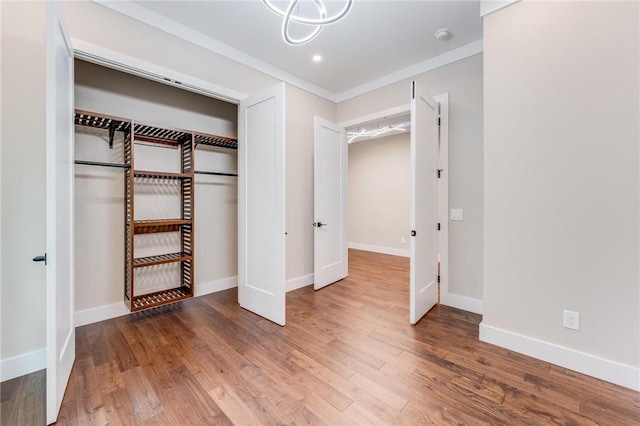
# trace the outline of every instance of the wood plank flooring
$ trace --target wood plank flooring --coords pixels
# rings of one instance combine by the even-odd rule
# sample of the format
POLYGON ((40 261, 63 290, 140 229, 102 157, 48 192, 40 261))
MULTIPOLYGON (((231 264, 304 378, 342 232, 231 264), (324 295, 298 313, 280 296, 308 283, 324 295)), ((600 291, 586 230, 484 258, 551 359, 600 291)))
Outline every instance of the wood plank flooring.
POLYGON ((46 423, 45 412, 45 382, 46 378, 45 369, 40 371, 0 383, 0 424, 9 426, 18 425, 42 425, 46 423))
POLYGON ((435 307, 416 327, 408 324, 408 259, 351 250, 349 278, 316 292, 307 287, 287 294, 287 325, 283 328, 238 307, 236 289, 77 328, 77 358, 58 421, 60 425, 126 424, 220 425, 301 424, 356 425, 403 424, 528 425, 551 424, 582 425, 640 425, 640 393, 639 393, 478 341, 479 315, 443 306, 435 307))

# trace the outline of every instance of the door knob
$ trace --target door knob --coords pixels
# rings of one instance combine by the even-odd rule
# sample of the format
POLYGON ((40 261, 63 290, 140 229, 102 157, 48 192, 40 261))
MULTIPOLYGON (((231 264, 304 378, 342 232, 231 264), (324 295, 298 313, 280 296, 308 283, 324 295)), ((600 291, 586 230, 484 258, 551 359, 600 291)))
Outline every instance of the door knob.
POLYGON ((328 224, 320 222, 318 221, 319 222, 315 222, 314 221, 313 226, 319 228, 323 226, 325 226, 328 224))
POLYGON ((45 254, 41 256, 37 256, 32 259, 35 262, 44 262, 46 266, 47 262, 47 256, 45 252, 45 254))

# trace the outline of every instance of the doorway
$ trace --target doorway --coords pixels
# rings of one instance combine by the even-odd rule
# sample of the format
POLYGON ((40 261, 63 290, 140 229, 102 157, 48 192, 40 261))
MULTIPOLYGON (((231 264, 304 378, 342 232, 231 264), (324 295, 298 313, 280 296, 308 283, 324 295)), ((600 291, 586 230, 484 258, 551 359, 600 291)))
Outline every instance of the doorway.
MULTIPOLYGON (((125 245, 124 190, 125 174, 123 168, 79 164, 75 165, 76 327, 129 313, 123 302, 125 245)), ((75 109, 132 119, 140 122, 236 138, 237 120, 237 106, 229 103, 84 61, 75 60, 75 109)), ((237 275, 237 177, 198 173, 194 180, 194 288, 197 295, 221 289, 237 275)), ((135 219, 179 217, 181 213, 179 186, 176 182, 141 179, 136 183, 135 204, 135 219)), ((76 125, 75 159, 116 165, 123 161, 123 132, 116 132, 112 145, 108 143, 108 131, 76 125)), ((136 168, 143 170, 167 170, 178 173, 180 166, 176 148, 137 141, 133 146, 136 168)), ((173 287, 179 281, 180 263, 172 263, 136 270, 136 293, 147 293, 173 287)), ((237 170, 236 151, 200 145, 193 151, 195 170, 235 174, 237 170)), ((180 251, 179 233, 141 234, 134 245, 135 257, 180 251)))
POLYGON ((348 191, 349 197, 349 248, 400 256, 409 257, 410 220, 410 118, 407 113, 393 117, 386 117, 380 120, 347 128, 347 134, 349 157, 348 165, 349 169, 348 191))
MULTIPOLYGON (((409 187, 408 178, 402 174, 408 174, 408 170, 399 169, 404 164, 407 169, 410 163, 408 148, 411 129, 402 124, 410 117, 409 113, 410 107, 406 105, 388 109, 340 123, 354 135, 362 134, 365 128, 377 130, 369 140, 354 138, 349 149, 350 232, 349 247, 352 248, 400 256, 409 256, 409 207, 406 208, 404 218, 402 212, 391 203, 407 204, 408 195, 402 194, 402 190, 409 187), (352 153, 356 153, 356 161, 372 161, 373 164, 366 165, 358 164, 354 166, 367 170, 363 176, 354 177, 352 153), (357 241, 358 237, 367 233, 371 229, 376 229, 377 235, 368 241, 357 241), (380 222, 386 217, 390 217, 394 221, 390 226, 380 222), (402 181, 407 182, 406 186, 398 188, 402 181), (395 170, 398 176, 387 176, 395 170), (361 187, 370 194, 363 195, 361 187), (380 167, 385 173, 378 173, 380 167)), ((440 294, 448 295, 448 187, 449 93, 433 96, 434 101, 440 104, 438 148, 436 157, 438 174, 436 185, 437 202, 436 213, 438 228, 436 235, 437 246, 437 269, 440 294)))

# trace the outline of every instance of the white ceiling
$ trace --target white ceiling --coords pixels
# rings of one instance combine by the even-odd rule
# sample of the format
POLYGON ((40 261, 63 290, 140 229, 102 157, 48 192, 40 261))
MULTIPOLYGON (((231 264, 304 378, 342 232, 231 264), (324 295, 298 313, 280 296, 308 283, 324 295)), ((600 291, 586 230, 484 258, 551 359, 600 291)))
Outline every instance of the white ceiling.
MULTIPOLYGON (((411 1, 391 0, 377 1, 355 0, 350 13, 340 22, 325 27, 316 39, 302 46, 289 46, 281 38, 282 18, 272 12, 259 0, 209 1, 166 1, 135 1, 128 4, 151 18, 166 18, 200 33, 211 40, 212 50, 220 52, 228 45, 231 58, 243 53, 258 60, 249 62, 258 69, 264 63, 269 68, 275 68, 327 93, 333 94, 334 99, 347 98, 346 93, 385 79, 410 67, 415 69, 426 62, 446 62, 447 52, 469 50, 468 46, 479 44, 482 37, 482 24, 479 1, 411 1), (451 29, 451 38, 446 41, 435 40, 434 31, 444 27, 451 29), (319 63, 312 62, 313 54, 322 54, 323 60, 319 63)), ((346 0, 325 0, 329 10, 341 8, 346 0)), ((289 1, 274 1, 284 9, 289 1)), ((308 0, 303 0, 301 8, 309 7, 308 0)), ((108 6, 119 2, 100 2, 108 6)))

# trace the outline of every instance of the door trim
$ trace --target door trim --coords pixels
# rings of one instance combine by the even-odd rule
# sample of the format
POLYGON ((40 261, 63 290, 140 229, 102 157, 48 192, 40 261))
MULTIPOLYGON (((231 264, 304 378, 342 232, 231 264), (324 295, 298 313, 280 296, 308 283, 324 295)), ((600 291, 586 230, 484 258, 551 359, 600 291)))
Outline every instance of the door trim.
POLYGON ((381 119, 410 113, 410 104, 406 104, 398 106, 379 111, 349 120, 337 123, 338 126, 345 128, 354 127, 362 124, 381 119))
POLYGON ((449 264, 448 260, 449 232, 448 198, 449 160, 449 93, 445 93, 432 98, 440 104, 440 116, 439 139, 440 147, 438 151, 438 164, 440 169, 442 169, 441 176, 439 180, 439 188, 437 204, 437 213, 441 228, 439 235, 438 249, 437 254, 439 261, 440 288, 439 303, 450 306, 448 302, 450 301, 449 288, 449 264))
POLYGON ((211 83, 188 74, 145 61, 77 38, 71 38, 74 49, 74 58, 79 59, 112 69, 141 77, 150 80, 165 84, 237 105, 243 99, 248 97, 249 95, 229 88, 211 83))

